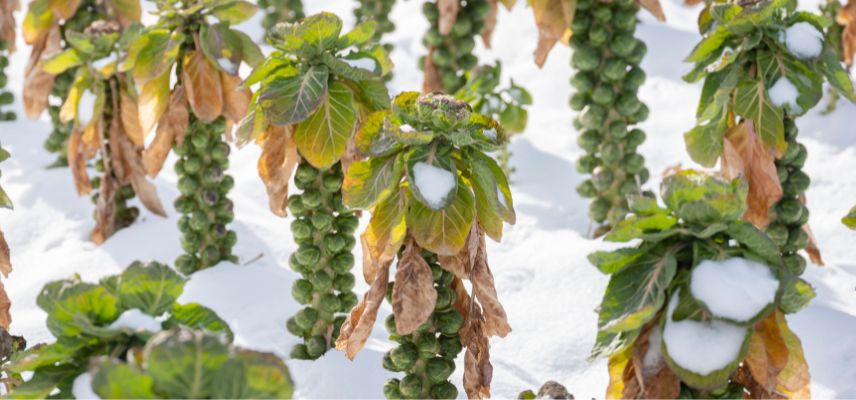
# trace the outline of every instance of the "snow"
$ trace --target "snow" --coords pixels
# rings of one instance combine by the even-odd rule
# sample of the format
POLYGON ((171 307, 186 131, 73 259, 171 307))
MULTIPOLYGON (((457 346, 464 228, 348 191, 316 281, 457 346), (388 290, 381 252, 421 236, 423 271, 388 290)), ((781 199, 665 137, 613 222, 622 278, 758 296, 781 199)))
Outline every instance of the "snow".
POLYGON ((91 385, 92 383, 92 377, 90 373, 86 372, 78 376, 73 382, 72 389, 72 393, 75 398, 79 400, 84 399, 101 399, 93 390, 91 385))
POLYGON ((402 124, 401 126, 400 124, 399 130, 403 133, 414 133, 416 130, 409 124, 402 124))
POLYGON ((229 73, 234 74, 238 72, 239 65, 236 64, 229 59, 224 57, 217 58, 218 65, 229 73))
POLYGON ((787 77, 781 76, 768 91, 768 94, 772 103, 778 107, 781 107, 786 105, 790 107, 790 109, 798 112, 802 111, 797 102, 799 95, 799 91, 787 77))
POLYGON ((79 126, 88 126, 89 122, 92 120, 97 96, 90 90, 83 91, 79 100, 77 109, 78 109, 77 119, 79 126))
POLYGON ((797 22, 786 29, 784 34, 785 38, 785 43, 789 51, 801 59, 810 59, 818 57, 821 53, 823 48, 823 34, 819 31, 811 24, 807 22, 797 22))
POLYGON ((483 134, 493 141, 497 141, 497 132, 495 128, 492 128, 488 129, 484 129, 483 134))
POLYGON ((415 184, 423 198, 428 202, 428 206, 434 209, 440 209, 443 204, 451 194, 455 187, 456 181, 454 174, 447 170, 422 162, 417 162, 413 167, 413 171, 415 184))
POLYGON ((374 58, 366 57, 365 58, 353 59, 343 59, 343 61, 352 67, 364 69, 372 72, 376 70, 377 66, 377 62, 374 58))
POLYGON ((680 321, 674 321, 671 317, 678 304, 679 289, 673 295, 668 307, 668 316, 663 329, 663 339, 666 351, 671 359, 677 364, 683 368, 701 375, 706 375, 724 368, 737 359, 747 334, 747 328, 716 320, 701 322, 688 319, 680 321))
POLYGON ((110 65, 114 63, 116 61, 114 57, 110 56, 93 61, 92 63, 91 63, 94 68, 99 71, 105 67, 110 65))
POLYGON ((151 331, 156 332, 162 329, 162 325, 156 318, 146 314, 138 309, 131 309, 123 312, 116 321, 113 322, 109 327, 113 329, 129 329, 133 331, 151 331))
POLYGON ((776 293, 779 287, 779 282, 774 276, 768 266, 751 260, 736 257, 721 261, 706 260, 702 262, 693 269, 690 282, 690 290, 693 297, 703 302, 715 316, 741 322, 749 321, 775 300, 776 293))
POLYGON ((652 370, 660 365, 663 359, 663 356, 661 351, 662 341, 662 332, 659 325, 655 325, 651 330, 648 337, 648 347, 643 359, 642 365, 643 367, 643 373, 647 374, 647 372, 652 370))
MULTIPOLYGON (((514 398, 524 389, 535 389, 551 378, 567 386, 576 398, 602 398, 609 377, 605 360, 586 362, 596 335, 598 305, 609 279, 588 263, 585 256, 594 250, 608 250, 619 245, 589 239, 588 201, 578 196, 573 188, 587 177, 576 172, 574 162, 581 154, 572 125, 575 114, 566 106, 570 93, 570 49, 558 44, 540 71, 530 59, 538 39, 530 8, 520 3, 510 12, 500 7, 492 51, 478 44, 475 52, 484 63, 502 60, 503 83, 511 77, 534 96, 527 131, 512 138, 511 183, 518 224, 506 227, 501 245, 488 240, 487 246, 499 296, 514 330, 507 337, 491 339, 492 393, 496 398, 514 398)), ((97 247, 89 241, 93 207, 88 197, 77 197, 68 169, 45 169, 55 159, 41 148, 50 131, 48 116, 28 122, 20 105, 20 84, 28 53, 21 38, 18 51, 9 61, 10 89, 16 91, 18 122, 0 124, 0 140, 13 157, 2 163, 0 181, 16 205, 14 211, 0 210, 0 227, 9 242, 14 270, 4 282, 12 302, 12 333, 24 334, 30 344, 54 341, 34 300, 45 283, 79 274, 87 282, 120 272, 135 260, 154 260, 171 264, 182 251, 176 226, 179 215, 170 206, 178 195, 172 154, 154 182, 170 217, 160 218, 141 208, 141 219, 97 247)), ((820 116, 824 103, 798 120, 801 138, 810 153, 804 170, 813 178, 807 194, 811 223, 827 264, 824 268, 809 266, 805 276, 819 294, 802 312, 787 316, 792 328, 801 339, 812 374, 812 394, 818 398, 856 398, 856 335, 841 335, 856 330, 856 265, 852 249, 856 235, 838 221, 852 205, 856 186, 856 167, 856 149, 851 127, 856 126, 856 106, 841 100, 835 114, 820 116)), ((289 226, 291 218, 276 218, 266 208, 266 192, 256 170, 260 150, 254 145, 230 153, 230 171, 237 183, 230 195, 235 205, 235 220, 230 226, 240 238, 234 250, 242 264, 224 263, 192 275, 179 302, 198 302, 213 309, 230 325, 239 344, 285 357, 298 339, 285 332, 285 321, 301 307, 288 294, 297 274, 288 268, 288 257, 295 249, 289 226)), ((637 35, 651 45, 642 65, 648 76, 639 96, 651 108, 651 117, 641 125, 649 140, 639 147, 653 178, 645 187, 656 190, 662 170, 671 165, 696 166, 686 154, 682 134, 693 126, 701 85, 688 84, 679 79, 691 66, 681 62, 699 40, 695 25, 698 9, 685 7, 680 0, 662 1, 668 22, 661 24, 642 11, 637 35)), ((391 347, 382 323, 392 308, 384 303, 366 347, 352 363, 335 350, 316 361, 287 360, 299 398, 382 398, 384 380, 401 375, 381 369, 383 353, 391 347)), ((387 39, 396 47, 392 57, 396 67, 390 87, 393 95, 406 90, 419 90, 422 79, 415 59, 425 53, 420 36, 428 26, 421 13, 422 2, 398 1, 390 16, 399 26, 387 39)), ((352 0, 303 1, 309 14, 327 9, 344 17, 344 31, 354 24, 352 0)), ((262 38, 258 17, 238 27, 254 38, 262 38)), ((462 389, 463 355, 451 380, 462 389)), ((817 10, 818 0, 799 1, 801 9, 817 10)), ((361 296, 369 286, 359 279, 355 291, 361 296)), ((151 23, 152 16, 144 11, 143 19, 151 23)), ((358 245, 354 258, 363 259, 358 245)), ((142 2, 149 11, 153 2, 142 2)), ((368 223, 367 212, 360 223, 368 223)))

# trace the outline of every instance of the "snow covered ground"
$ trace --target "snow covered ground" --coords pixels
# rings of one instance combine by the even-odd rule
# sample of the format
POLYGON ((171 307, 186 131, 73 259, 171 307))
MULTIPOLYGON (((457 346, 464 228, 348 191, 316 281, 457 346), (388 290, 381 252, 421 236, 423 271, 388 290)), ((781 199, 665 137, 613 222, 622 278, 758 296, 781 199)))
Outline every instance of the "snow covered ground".
MULTIPOLYGON (((590 252, 610 245, 587 239, 589 228, 585 202, 573 189, 584 178, 575 172, 574 161, 580 154, 571 124, 573 114, 566 104, 570 94, 570 50, 559 45, 541 71, 531 61, 537 35, 529 9, 521 2, 513 12, 501 11, 492 51, 479 47, 481 61, 502 60, 505 74, 529 89, 535 97, 527 132, 513 141, 513 191, 518 213, 518 225, 508 228, 504 243, 488 245, 500 298, 506 307, 513 331, 507 338, 492 340, 493 393, 496 398, 510 398, 549 379, 560 381, 578 398, 602 398, 607 380, 605 361, 586 362, 595 335, 597 307, 607 280, 584 257, 590 252)), ((0 124, 0 140, 14 157, 2 164, 2 182, 15 203, 15 211, 0 211, 0 224, 10 244, 15 270, 5 285, 12 299, 13 331, 35 343, 52 340, 45 326, 45 314, 35 306, 36 294, 46 282, 79 273, 86 281, 119 272, 133 260, 156 260, 170 264, 181 251, 174 210, 166 220, 143 211, 141 220, 98 247, 88 241, 93 206, 87 198, 77 198, 67 169, 44 169, 53 159, 40 146, 49 131, 49 120, 26 121, 18 104, 19 122, 0 124)), ((850 136, 856 124, 856 106, 842 102, 833 116, 821 116, 817 111, 799 120, 800 134, 810 153, 805 170, 813 179, 809 194, 811 221, 828 266, 808 268, 807 277, 819 294, 807 309, 789 319, 802 339, 813 377, 813 394, 819 398, 856 397, 856 262, 852 248, 856 235, 838 222, 856 199, 856 139, 850 136)), ((287 267, 287 258, 294 249, 288 221, 268 212, 265 190, 255 171, 259 150, 251 146, 231 154, 231 172, 237 183, 232 193, 236 218, 232 227, 240 236, 235 251, 246 265, 225 264, 193 275, 181 300, 198 301, 214 309, 230 324, 240 344, 286 356, 295 339, 286 332, 285 320, 299 308, 290 295, 291 282, 298 276, 287 267)), ((678 0, 663 3, 669 22, 661 25, 645 14, 639 33, 650 49, 643 65, 649 76, 640 94, 651 110, 651 118, 642 126, 649 139, 640 149, 654 177, 649 186, 656 187, 660 171, 673 164, 694 165, 684 151, 682 133, 692 126, 700 88, 679 79, 690 67, 680 62, 699 38, 694 28, 697 10, 684 8, 678 0)), ((383 381, 393 375, 381 368, 382 353, 392 345, 385 337, 382 321, 391 308, 383 308, 372 338, 354 363, 335 351, 316 362, 288 361, 302 398, 381 398, 383 381)), ((399 28, 389 39, 395 43, 393 93, 421 88, 421 78, 415 59, 424 52, 419 39, 425 28, 420 1, 399 1, 392 15, 399 28)), ((346 27, 353 25, 353 0, 306 0, 308 12, 331 10, 344 18, 346 27)), ((157 180, 157 188, 166 205, 177 197, 176 178, 170 167, 157 180)), ((12 60, 9 85, 20 94, 20 83, 28 49, 19 42, 19 52, 12 60)), ((262 35, 254 21, 242 27, 258 38, 262 35)), ((803 8, 816 10, 817 0, 799 2, 803 8)), ((360 281, 356 290, 363 291, 368 287, 360 281)), ((454 380, 460 385, 460 364, 454 380)))

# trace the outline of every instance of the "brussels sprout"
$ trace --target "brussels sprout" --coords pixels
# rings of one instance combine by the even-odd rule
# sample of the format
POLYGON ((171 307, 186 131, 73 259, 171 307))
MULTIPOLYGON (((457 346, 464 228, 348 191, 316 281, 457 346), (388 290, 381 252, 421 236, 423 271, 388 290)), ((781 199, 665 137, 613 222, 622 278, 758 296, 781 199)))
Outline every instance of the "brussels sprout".
POLYGON ((294 319, 298 326, 304 330, 308 330, 312 328, 319 319, 319 315, 318 311, 311 307, 305 307, 299 311, 295 314, 294 319))
POLYGON ((425 359, 433 357, 440 352, 441 348, 439 339, 433 334, 427 334, 419 336, 415 343, 419 351, 421 358, 425 359))
POLYGON ((440 354, 444 357, 449 359, 453 359, 461 352, 463 347, 457 332, 453 335, 441 335, 439 339, 440 347, 440 354))
MULTIPOLYGON (((383 390, 384 396, 388 399, 401 399, 405 397, 399 389, 400 383, 399 379, 390 379, 386 381, 383 390)), ((433 4, 431 3, 424 3, 427 4, 433 4)))
POLYGON ((616 102, 616 109, 621 116, 628 117, 632 116, 637 113, 642 106, 641 101, 633 94, 623 93, 616 102))
POLYGON ((327 348, 327 343, 324 337, 319 335, 315 335, 306 340, 306 346, 307 352, 310 357, 314 359, 319 357, 326 352, 327 348))
MULTIPOLYGON (((308 274, 308 279, 312 284, 317 291, 322 292, 328 291, 332 288, 333 284, 333 278, 330 273, 322 269, 317 270, 308 274)), ((306 267, 308 270, 312 270, 317 269, 315 265, 310 265, 306 267)))
POLYGON ((326 213, 315 213, 310 219, 313 226, 317 231, 325 232, 329 231, 333 223, 335 217, 333 215, 326 213))
POLYGON ((784 153, 780 159, 781 162, 787 164, 791 164, 798 154, 800 149, 798 144, 795 142, 789 142, 787 147, 784 153))
POLYGON ((599 164, 599 160, 595 156, 591 155, 587 155, 580 157, 577 161, 576 168, 578 172, 583 173, 592 173, 596 167, 597 168, 599 164))
POLYGON ((182 176, 184 177, 179 178, 178 184, 179 190, 181 194, 189 196, 194 194, 199 188, 199 183, 191 177, 187 176, 182 176))
POLYGON ((785 271, 791 276, 798 276, 802 274, 805 270, 806 266, 806 260, 801 255, 797 254, 789 254, 784 256, 783 257, 785 271))
POLYGON ((795 252, 804 248, 807 246, 809 239, 808 234, 800 226, 794 228, 789 231, 788 235, 788 239, 783 249, 786 251, 795 252))
POLYGON ((352 292, 348 291, 349 292, 340 293, 338 296, 340 300, 341 305, 340 307, 340 311, 345 312, 349 312, 358 304, 359 300, 356 295, 352 292))
POLYGON ((626 124, 622 121, 613 121, 609 126, 607 131, 609 136, 615 139, 621 139, 625 137, 628 133, 628 128, 626 124))
POLYGON ((356 231, 359 226, 359 220, 353 215, 341 215, 336 218, 334 223, 336 231, 342 234, 347 235, 352 235, 356 231))
POLYGON ((587 32, 589 20, 585 18, 574 18, 574 19, 571 25, 571 30, 576 38, 581 36, 587 32))
POLYGON ((802 168, 804 165, 807 158, 807 150, 803 144, 798 144, 798 152, 791 162, 791 165, 796 168, 802 168))
POLYGON ((588 31, 588 39, 590 44, 594 46, 600 46, 604 44, 608 40, 609 36, 609 31, 601 24, 593 24, 588 31))
POLYGON ((334 314, 342 309, 342 305, 340 300, 338 296, 332 293, 324 293, 319 300, 319 306, 320 310, 326 313, 330 314, 334 314))
POLYGON ((609 141, 601 144, 599 148, 599 153, 602 159, 605 164, 610 165, 618 163, 623 157, 623 152, 621 148, 617 143, 609 141))
POLYGON ((296 344, 292 349, 289 355, 290 358, 300 360, 307 360, 312 358, 309 353, 307 345, 303 344, 296 344))
POLYGON ((306 266, 313 266, 320 260, 321 254, 320 250, 316 247, 309 245, 305 246, 301 246, 296 253, 296 257, 300 264, 306 266))
POLYGON ((635 11, 627 10, 623 10, 625 11, 620 11, 615 14, 612 20, 612 25, 616 30, 626 32, 634 32, 636 25, 636 18, 635 11))
POLYGON ((628 73, 628 65, 623 60, 617 59, 612 59, 606 63, 602 72, 602 76, 607 80, 613 82, 617 82, 625 78, 628 73))
POLYGON ((432 398, 437 399, 456 399, 458 396, 458 391, 454 384, 452 384, 449 382, 443 382, 432 386, 431 389, 431 394, 432 398))
POLYGON ((579 135, 577 142, 580 147, 584 150, 588 152, 594 152, 597 148, 599 144, 600 140, 600 133, 596 130, 588 130, 579 135))
POLYGON ((354 288, 355 284, 355 278, 353 274, 349 273, 341 274, 336 276, 333 283, 333 287, 340 292, 349 292, 354 288))
POLYGON ((571 97, 569 101, 569 105, 572 110, 577 111, 581 111, 587 105, 588 101, 588 96, 583 93, 574 93, 571 97))
POLYGON ((298 279, 293 283, 292 290, 292 297, 296 300, 301 304, 307 304, 311 302, 313 297, 313 285, 308 280, 302 279, 298 279))
POLYGON ((789 175, 783 186, 784 192, 786 196, 795 196, 805 191, 809 188, 810 184, 810 179, 807 174, 806 174, 800 170, 796 170, 789 175))
POLYGON ((588 128, 593 129, 599 129, 603 124, 607 115, 607 111, 600 105, 596 104, 592 104, 585 110, 581 116, 581 120, 588 128))
POLYGON ((582 47, 575 50, 572 57, 572 65, 580 71, 591 71, 595 69, 600 65, 601 59, 600 51, 595 48, 589 47, 582 47))
POLYGON ((441 311, 447 309, 453 305, 456 300, 456 294, 454 290, 448 287, 438 287, 437 290, 437 298, 435 306, 435 310, 441 311))
POLYGON ((634 148, 639 146, 645 141, 646 135, 642 130, 638 129, 632 129, 629 133, 625 141, 627 145, 634 148))
POLYGON ((349 253, 340 253, 333 257, 330 263, 333 270, 338 273, 345 273, 351 270, 355 264, 355 260, 353 254, 349 253))
POLYGON ((441 357, 436 357, 427 361, 426 366, 426 375, 431 383, 435 384, 443 382, 447 380, 454 370, 454 364, 447 360, 441 357))
POLYGON ((622 83, 622 89, 632 92, 636 92, 641 85, 645 82, 646 78, 646 74, 642 69, 637 66, 632 66, 628 72, 626 77, 622 83))
POLYGON ((612 40, 609 46, 611 52, 615 54, 620 57, 626 57, 630 55, 635 48, 637 39, 629 34, 617 34, 612 40))
POLYGON ((287 320, 286 325, 287 330, 292 334, 296 336, 303 336, 305 331, 296 321, 294 317, 292 317, 287 320))
POLYGON ((419 350, 413 343, 403 343, 389 352, 394 365, 400 370, 407 370, 413 367, 419 359, 419 350))
POLYGON ((597 86, 592 93, 591 97, 594 102, 601 105, 607 106, 611 104, 615 99, 615 95, 612 88, 608 86, 597 86))
POLYGON ((594 185, 599 191, 603 191, 609 189, 612 185, 614 181, 614 176, 613 171, 609 169, 602 166, 597 166, 592 172, 592 181, 594 185))
POLYGON ((785 182, 788 178, 789 174, 788 169, 788 167, 784 165, 777 165, 777 175, 780 182, 785 182))
POLYGON ((424 398, 423 392, 424 392, 422 379, 418 375, 414 374, 409 374, 400 381, 399 387, 401 394, 406 398, 424 398))
POLYGON ((457 311, 452 310, 435 314, 437 326, 440 331, 445 334, 454 334, 458 332, 463 323, 463 318, 457 311))
POLYGON ((636 46, 630 56, 626 58, 627 62, 631 64, 637 65, 641 63, 647 53, 647 45, 642 41, 637 41, 636 46))
POLYGON ((609 211, 611 205, 606 199, 602 198, 598 198, 589 204, 589 209, 588 214, 591 219, 597 222, 601 222, 605 220, 609 211))
POLYGON ((398 335, 394 314, 390 314, 385 320, 384 324, 387 331, 392 335, 398 335))
POLYGON ((456 276, 452 273, 444 270, 442 275, 441 276, 441 277, 437 282, 438 285, 443 286, 447 286, 451 284, 455 277, 456 276))
POLYGON ((577 193, 582 197, 587 198, 594 198, 597 194, 597 190, 594 186, 593 182, 589 178, 578 185, 576 188, 577 193))
POLYGON ((570 81, 571 85, 575 88, 577 92, 587 92, 593 89, 596 83, 593 77, 589 73, 579 72, 572 77, 570 81))
POLYGON ((592 10, 591 14, 595 21, 605 23, 609 21, 612 17, 612 12, 608 5, 603 5, 596 7, 592 10))
POLYGON ((324 246, 327 252, 332 253, 337 253, 341 251, 346 247, 347 241, 344 236, 335 234, 330 234, 325 236, 323 240, 324 246))
POLYGON ((792 224, 798 221, 802 213, 804 207, 797 199, 791 198, 781 200, 777 205, 776 210, 780 219, 787 224, 792 224))

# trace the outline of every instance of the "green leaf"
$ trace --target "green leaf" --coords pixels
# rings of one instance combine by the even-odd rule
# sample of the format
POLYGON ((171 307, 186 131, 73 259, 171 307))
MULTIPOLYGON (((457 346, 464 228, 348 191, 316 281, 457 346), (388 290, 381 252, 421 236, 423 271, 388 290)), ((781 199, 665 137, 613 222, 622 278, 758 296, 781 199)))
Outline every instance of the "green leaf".
POLYGON ((686 319, 699 320, 703 317, 705 310, 703 305, 691 295, 691 291, 684 286, 683 289, 678 292, 678 303, 670 317, 675 321, 681 321, 686 319))
POLYGON ((14 387, 6 397, 14 399, 45 399, 59 387, 60 393, 53 395, 58 398, 71 398, 70 388, 73 381, 78 375, 84 372, 84 368, 73 364, 62 364, 42 367, 36 370, 31 378, 24 382, 14 387))
POLYGON ((168 266, 155 262, 144 264, 140 262, 133 262, 122 274, 118 290, 120 302, 124 308, 136 308, 152 316, 159 316, 168 311, 172 310, 173 305, 183 291, 185 280, 168 266))
POLYGON ((77 49, 72 48, 63 51, 60 53, 44 61, 42 65, 42 70, 48 73, 56 75, 60 74, 69 69, 82 65, 84 61, 83 57, 77 49))
POLYGON ((787 148, 787 143, 784 136, 783 114, 781 109, 777 107, 770 101, 767 90, 762 79, 755 81, 744 79, 738 83, 734 103, 734 112, 741 116, 754 122, 755 129, 764 145, 775 151, 777 156, 781 156, 787 148))
POLYGON ((758 51, 757 64, 760 72, 767 82, 774 84, 780 79, 787 79, 797 90, 799 94, 796 100, 797 106, 785 105, 789 115, 802 115, 816 105, 823 96, 823 83, 818 74, 802 61, 786 54, 775 53, 771 51, 758 51))
POLYGON ((715 176, 691 170, 685 170, 666 177, 661 186, 661 197, 669 209, 674 211, 680 218, 690 223, 698 223, 708 225, 717 222, 731 222, 739 220, 745 211, 748 186, 745 180, 736 179, 729 182, 715 176))
POLYGON ((723 151, 723 143, 725 131, 727 130, 727 116, 724 112, 721 117, 704 125, 697 125, 689 131, 684 134, 684 138, 687 151, 693 160, 706 167, 713 167, 716 163, 723 151))
POLYGON ((190 303, 186 304, 174 304, 170 318, 163 323, 165 329, 170 329, 181 326, 187 327, 199 330, 206 330, 210 332, 224 334, 230 343, 233 339, 233 333, 227 323, 223 320, 212 310, 206 307, 196 303, 190 303))
POLYGON ((327 96, 329 71, 325 66, 312 66, 302 75, 286 77, 277 77, 267 85, 259 89, 261 93, 258 98, 258 102, 270 122, 279 125, 286 125, 295 124, 305 120, 320 107, 327 96))
POLYGON ((698 43, 685 60, 685 62, 701 62, 712 53, 720 49, 732 35, 725 27, 719 26, 715 31, 707 35, 698 43))
POLYGON ((647 216, 657 214, 667 213, 668 211, 657 204, 656 198, 642 195, 631 195, 627 197, 629 210, 638 215, 647 216))
POLYGON ((74 49, 81 53, 91 56, 95 50, 95 46, 90 37, 81 33, 70 30, 66 30, 64 36, 65 41, 74 49))
POLYGON ((251 18, 258 10, 258 6, 248 1, 239 0, 237 1, 231 1, 224 5, 215 7, 213 8, 212 12, 215 17, 221 21, 231 25, 237 25, 251 18))
POLYGON ((0 207, 6 208, 9 209, 13 209, 13 204, 10 198, 3 188, 1 186, 0 189, 0 207))
POLYGON ((768 262, 779 267, 782 263, 779 247, 763 232, 759 230, 751 224, 743 221, 738 221, 729 225, 727 232, 730 236, 740 244, 745 246, 768 262))
POLYGON ((378 202, 382 201, 394 191, 398 190, 398 184, 401 179, 403 168, 402 159, 398 154, 378 158, 373 157, 363 161, 359 161, 351 164, 346 173, 342 188, 343 203, 353 209, 368 209, 378 202))
POLYGON ((390 108, 390 101, 388 91, 384 82, 379 79, 368 79, 354 82, 350 87, 354 90, 360 102, 368 111, 373 112, 384 110, 390 108))
POLYGON ((217 335, 186 329, 176 329, 159 333, 147 342, 144 351, 146 370, 153 380, 159 394, 169 398, 205 398, 214 397, 213 389, 217 384, 218 377, 216 371, 224 366, 229 357, 229 350, 217 335))
POLYGON ((310 164, 319 169, 326 169, 336 163, 346 151, 348 142, 353 135, 356 124, 356 111, 354 107, 354 94, 343 82, 335 81, 330 87, 316 111, 306 120, 298 124, 294 136, 295 142, 300 153, 310 164))
POLYGON ((528 122, 528 112, 521 107, 513 105, 509 105, 500 113, 499 118, 501 123, 504 128, 510 132, 519 133, 524 131, 528 122))
POLYGON ((443 210, 455 199, 457 186, 461 185, 456 165, 449 151, 443 152, 438 151, 437 146, 419 146, 407 153, 405 159, 408 185, 413 195, 422 204, 436 211, 443 210), (434 178, 441 179, 440 174, 445 174, 452 179, 452 183, 440 199, 428 193, 422 193, 426 189, 431 189, 432 193, 436 188, 432 187, 438 184, 434 178), (421 182, 431 187, 426 187, 419 184, 421 182))
POLYGON ((588 260, 604 274, 613 274, 619 272, 627 266, 639 259, 642 255, 646 254, 648 250, 640 248, 621 248, 613 251, 597 251, 588 255, 588 260))
POLYGON ((104 287, 72 280, 64 280, 56 281, 47 284, 37 298, 37 305, 48 314, 47 324, 48 328, 55 337, 72 337, 81 333, 82 329, 74 319, 78 315, 84 317, 96 325, 104 325, 118 318, 118 298, 108 292, 104 287))
POLYGON ((816 293, 809 283, 802 279, 796 278, 786 284, 783 291, 780 302, 780 306, 783 312, 788 314, 795 313, 805 308, 812 299, 816 297, 816 293))
POLYGON ((201 25, 199 36, 199 43, 205 56, 220 70, 231 75, 237 75, 239 70, 240 64, 243 58, 243 43, 240 36, 223 24, 219 24, 213 26, 201 25))
POLYGON ((153 390, 153 379, 137 367, 115 360, 105 360, 95 366, 91 382, 92 389, 100 398, 107 399, 152 399, 157 397, 153 390))
POLYGON ((15 373, 21 373, 25 371, 33 371, 46 366, 52 366, 59 365, 72 359, 82 349, 86 346, 86 342, 78 340, 78 338, 61 337, 55 342, 50 344, 32 347, 25 350, 13 353, 8 370, 15 373))
POLYGON ((852 101, 856 101, 856 94, 848 71, 843 68, 839 59, 837 51, 828 44, 825 44, 823 51, 816 66, 819 70, 827 79, 830 85, 852 101))
POLYGON ((646 254, 619 272, 613 274, 608 285, 600 307, 598 326, 599 331, 606 332, 618 332, 639 329, 652 319, 662 309, 666 296, 665 291, 675 276, 677 269, 677 260, 670 249, 663 254, 650 253, 646 254))
POLYGON ((634 344, 639 335, 641 329, 621 332, 608 332, 598 331, 596 337, 596 341, 589 357, 589 362, 598 358, 618 353, 625 350, 634 344))
POLYGON ((358 81, 370 79, 379 76, 376 72, 377 68, 377 64, 374 59, 368 58, 376 65, 372 70, 356 66, 353 66, 342 59, 337 58, 329 53, 323 53, 320 58, 323 64, 327 66, 332 74, 350 81, 358 81))
POLYGON ((179 31, 171 32, 166 29, 154 29, 139 36, 132 44, 125 63, 120 70, 132 70, 134 79, 141 83, 147 82, 160 76, 176 62, 181 45, 184 41, 184 35, 179 31))
MULTIPOLYGON (((243 84, 246 88, 262 81, 271 82, 278 78, 287 78, 296 77, 300 73, 299 69, 295 66, 292 60, 274 55, 266 59, 261 63, 256 65, 243 84)), ((266 85, 262 84, 262 91, 266 85)))
POLYGON ((373 113, 364 121, 355 136, 355 142, 358 150, 363 154, 373 157, 382 157, 398 151, 403 148, 403 144, 396 139, 392 132, 396 128, 388 119, 391 113, 387 110, 373 113))
POLYGON ((238 349, 234 356, 215 372, 214 389, 217 398, 252 399, 262 399, 269 398, 290 399, 293 395, 293 383, 288 369, 283 360, 274 354, 242 349, 238 349))
POLYGON ((312 47, 315 54, 319 54, 336 46, 342 27, 342 22, 340 18, 332 13, 326 12, 322 12, 305 18, 298 26, 299 33, 308 46, 312 47))
POLYGON ((425 205, 420 201, 407 201, 410 205, 406 218, 407 226, 414 238, 420 246, 439 255, 456 255, 463 247, 465 243, 474 219, 474 201, 472 193, 466 186, 459 184, 452 202, 442 210, 438 211, 433 210, 425 205))
POLYGON ((142 13, 142 8, 139 0, 108 0, 111 9, 129 21, 140 21, 142 13))
POLYGON ((852 229, 856 230, 856 206, 852 207, 846 216, 842 218, 842 223, 848 227, 852 229))
POLYGON ((626 242, 637 238, 644 233, 651 231, 663 231, 672 227, 677 223, 677 219, 667 214, 656 214, 649 216, 640 216, 634 215, 620 222, 606 235, 605 240, 616 242, 626 242))
POLYGON ((238 37, 241 43, 242 54, 244 62, 251 67, 255 67, 264 61, 265 58, 258 45, 246 34, 241 31, 232 28, 231 32, 238 37))
POLYGON ((512 224, 516 221, 516 217, 511 200, 507 179, 500 166, 490 157, 480 151, 472 150, 464 152, 465 160, 469 162, 470 174, 469 178, 475 195, 477 217, 486 234, 497 242, 501 240, 504 220, 512 224))
POLYGON ((360 23, 347 33, 338 38, 335 46, 339 49, 345 49, 351 46, 358 46, 364 44, 370 40, 371 40, 375 33, 377 28, 377 21, 370 19, 360 23))

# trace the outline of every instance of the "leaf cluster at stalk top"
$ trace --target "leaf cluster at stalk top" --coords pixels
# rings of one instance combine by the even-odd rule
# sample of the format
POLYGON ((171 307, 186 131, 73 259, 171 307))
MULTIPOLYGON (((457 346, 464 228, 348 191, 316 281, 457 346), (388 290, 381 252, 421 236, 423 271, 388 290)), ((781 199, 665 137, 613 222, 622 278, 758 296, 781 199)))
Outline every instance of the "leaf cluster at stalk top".
POLYGON ((387 108, 389 104, 388 94, 382 78, 392 70, 392 64, 382 46, 370 43, 376 28, 376 21, 362 22, 349 32, 342 34, 342 21, 337 15, 326 12, 310 16, 299 23, 280 23, 266 39, 275 49, 246 79, 244 86, 260 85, 250 104, 250 112, 239 124, 237 138, 239 144, 244 144, 253 139, 259 139, 270 125, 293 127, 293 137, 301 156, 316 168, 327 169, 343 156, 360 120, 369 113, 387 108))
POLYGON ((370 158, 351 165, 346 174, 343 186, 343 201, 351 208, 374 209, 367 232, 374 232, 371 237, 387 236, 382 232, 396 232, 391 239, 386 237, 391 248, 398 248, 408 229, 421 247, 441 255, 456 255, 462 248, 475 220, 493 240, 501 240, 503 221, 514 224, 515 214, 507 179, 499 166, 486 152, 498 149, 507 141, 506 133, 500 125, 491 118, 473 112, 469 105, 446 95, 405 92, 395 98, 391 109, 372 114, 362 126, 355 139, 358 151, 370 158))
POLYGON ((180 304, 176 301, 183 291, 186 280, 168 266, 154 262, 145 264, 135 261, 120 275, 106 276, 97 283, 82 282, 78 277, 48 283, 38 295, 37 304, 47 315, 47 327, 57 340, 50 344, 33 347, 16 355, 7 369, 15 373, 32 372, 32 377, 11 390, 10 397, 43 398, 59 389, 59 397, 70 398, 71 385, 81 374, 88 373, 92 376, 92 390, 102 398, 238 398, 289 397, 293 391, 288 371, 281 359, 273 355, 239 348, 231 344, 233 336, 229 327, 214 311, 195 303, 180 304))
MULTIPOLYGON (((635 344, 639 337, 650 329, 651 324, 690 321, 694 323, 673 326, 683 332, 712 328, 707 324, 713 319, 741 331, 747 338, 754 323, 763 319, 776 309, 786 313, 797 312, 815 295, 810 286, 799 277, 803 270, 783 263, 778 247, 761 231, 741 219, 746 207, 747 186, 744 180, 727 181, 715 176, 686 169, 667 176, 661 185, 661 196, 666 207, 660 206, 655 199, 639 196, 629 198, 632 216, 617 224, 604 240, 616 242, 628 242, 641 239, 638 245, 610 251, 597 251, 589 256, 590 263, 611 277, 599 310, 598 335, 592 355, 617 357, 635 344), (717 293, 732 293, 745 294, 746 288, 734 283, 735 276, 721 276, 725 270, 749 276, 767 276, 766 296, 756 296, 744 302, 743 306, 754 308, 750 315, 733 311, 743 296, 723 300, 717 293), (714 281, 723 285, 718 292, 709 286, 714 281), (663 313, 670 298, 672 304, 668 313, 663 313), (707 276, 704 283, 692 281, 707 276)), ((669 367, 685 382, 696 388, 709 389, 724 384, 746 353, 746 345, 741 341, 736 344, 735 359, 703 373, 694 372, 669 359, 669 367)))
POLYGON ((822 31, 832 23, 823 16, 796 10, 797 0, 764 0, 743 6, 733 3, 711 3, 699 19, 699 30, 704 36, 685 60, 695 64, 692 70, 683 77, 687 82, 705 81, 697 111, 698 125, 684 135, 688 150, 694 160, 706 166, 713 166, 723 150, 723 136, 727 129, 735 125, 734 116, 752 120, 760 138, 773 155, 781 156, 787 147, 782 119, 786 116, 799 116, 814 107, 822 97, 824 80, 850 100, 856 100, 852 84, 846 71, 842 66, 835 48, 822 39, 822 31))

